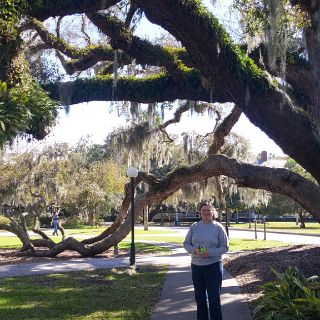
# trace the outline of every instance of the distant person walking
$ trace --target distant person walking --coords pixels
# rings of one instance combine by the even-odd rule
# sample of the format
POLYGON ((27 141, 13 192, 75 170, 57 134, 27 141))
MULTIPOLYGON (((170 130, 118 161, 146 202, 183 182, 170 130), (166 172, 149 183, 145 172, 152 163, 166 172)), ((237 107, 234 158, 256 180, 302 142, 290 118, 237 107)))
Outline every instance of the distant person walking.
POLYGON ((197 320, 222 320, 222 316, 220 296, 221 291, 223 270, 222 257, 228 250, 229 243, 227 235, 222 225, 216 221, 218 214, 212 203, 208 201, 203 201, 200 206, 201 221, 192 224, 186 236, 184 243, 185 250, 190 253, 192 258, 191 262, 192 276, 197 307, 197 320), (207 297, 209 302, 209 313, 208 310, 207 297))
POLYGON ((57 235, 58 236, 59 220, 59 213, 57 209, 55 209, 55 211, 52 217, 52 225, 54 229, 53 234, 53 235, 57 235))

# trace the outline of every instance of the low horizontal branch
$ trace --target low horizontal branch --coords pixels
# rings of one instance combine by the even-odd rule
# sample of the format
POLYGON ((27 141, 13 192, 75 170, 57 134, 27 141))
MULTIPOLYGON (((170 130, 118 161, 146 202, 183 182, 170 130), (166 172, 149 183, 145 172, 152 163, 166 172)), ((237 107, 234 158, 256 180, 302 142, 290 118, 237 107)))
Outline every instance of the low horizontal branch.
MULTIPOLYGON (((110 76, 85 79, 81 78, 71 82, 55 83, 43 86, 49 93, 52 98, 59 101, 64 105, 68 105, 93 101, 134 101, 142 103, 146 103, 168 101, 172 101, 178 99, 203 100, 209 100, 209 93, 202 88, 200 78, 197 73, 191 72, 185 75, 184 81, 188 90, 177 86, 169 74, 163 73, 142 78, 130 77, 122 77, 115 81, 110 76)), ((226 102, 224 96, 214 95, 219 102, 226 102)))

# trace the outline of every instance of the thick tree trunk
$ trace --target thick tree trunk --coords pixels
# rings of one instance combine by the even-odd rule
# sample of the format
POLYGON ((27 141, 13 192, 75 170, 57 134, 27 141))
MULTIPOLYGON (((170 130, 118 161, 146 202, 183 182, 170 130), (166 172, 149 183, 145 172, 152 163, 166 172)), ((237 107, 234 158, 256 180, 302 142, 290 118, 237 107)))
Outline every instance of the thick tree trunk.
POLYGON ((90 226, 94 226, 95 224, 95 214, 93 210, 91 210, 88 214, 88 223, 90 226))

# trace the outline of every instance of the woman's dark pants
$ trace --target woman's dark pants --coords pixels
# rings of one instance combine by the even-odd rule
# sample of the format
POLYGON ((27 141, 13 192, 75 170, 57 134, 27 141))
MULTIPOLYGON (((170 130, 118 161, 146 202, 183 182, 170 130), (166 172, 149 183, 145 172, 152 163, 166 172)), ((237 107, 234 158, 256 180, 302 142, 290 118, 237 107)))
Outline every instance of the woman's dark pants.
POLYGON ((195 294, 195 298, 197 305, 197 320, 222 320, 220 296, 222 282, 223 266, 221 261, 208 265, 200 266, 191 264, 192 270, 192 277, 194 288, 195 294), (208 317, 208 313, 207 296, 209 302, 210 318, 208 317))

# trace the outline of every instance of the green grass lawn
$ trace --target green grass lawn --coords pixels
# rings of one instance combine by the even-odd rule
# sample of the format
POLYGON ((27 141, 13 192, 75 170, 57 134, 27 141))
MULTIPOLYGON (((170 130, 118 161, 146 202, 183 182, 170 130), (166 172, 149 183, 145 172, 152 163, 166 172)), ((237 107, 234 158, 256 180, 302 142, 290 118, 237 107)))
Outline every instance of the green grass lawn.
POLYGON ((5 236, 1 236, 0 239, 0 247, 1 249, 16 248, 21 247, 21 242, 17 237, 5 236))
MULTIPOLYGON (((268 248, 279 246, 287 246, 291 244, 287 242, 278 241, 274 240, 262 240, 246 239, 230 238, 230 251, 249 250, 268 248)), ((182 245, 184 238, 177 234, 177 237, 169 236, 168 237, 162 236, 155 236, 151 238, 149 237, 137 236, 136 239, 138 241, 149 241, 147 240, 153 241, 173 243, 182 245)), ((127 237, 126 240, 130 242, 130 237, 127 237)))
MULTIPOLYGON (((306 228, 301 228, 297 226, 295 222, 267 222, 266 225, 267 231, 270 230, 281 231, 285 232, 300 233, 319 234, 320 236, 320 224, 315 222, 307 222, 306 224, 306 228)), ((241 223, 237 224, 232 222, 231 227, 247 229, 249 228, 249 224, 247 223, 241 223)), ((263 229, 263 224, 257 223, 257 229, 263 229)), ((254 229, 254 222, 252 222, 251 225, 251 229, 254 229)))
POLYGON ((235 239, 230 239, 230 251, 252 250, 267 248, 277 247, 286 246, 290 245, 290 243, 280 241, 272 240, 263 240, 245 239, 241 239, 233 238, 235 239))
MULTIPOLYGON (((15 236, 0 236, 0 249, 17 248, 21 247, 22 244, 20 240, 15 236)), ((61 237, 52 237, 52 240, 56 242, 57 244, 60 240, 61 242, 61 237)), ((36 239, 36 237, 33 238, 36 239)))
POLYGON ((23 319, 44 320, 48 319, 89 320, 101 319, 116 320, 149 320, 152 311, 157 301, 165 278, 166 268, 162 267, 149 266, 140 268, 138 274, 129 275, 120 269, 116 272, 109 270, 100 270, 36 276, 28 276, 4 279, 0 279, 0 319, 19 320, 23 319))
MULTIPOLYGON (((146 231, 142 230, 135 230, 135 240, 137 243, 137 250, 147 253, 169 253, 171 249, 170 248, 143 243, 140 241, 163 242, 175 244, 183 244, 184 238, 178 231, 156 230, 150 230, 146 231)), ((231 239, 230 244, 230 251, 258 249, 261 248, 269 248, 275 246, 283 246, 289 244, 285 242, 268 240, 267 241, 250 239, 231 239)), ((20 240, 16 237, 2 237, 0 239, 0 248, 17 248, 21 246, 20 240)), ((95 229, 76 229, 66 230, 70 232, 67 236, 72 234, 80 241, 84 239, 83 234, 79 235, 79 231, 85 231, 85 233, 88 237, 97 235, 91 232, 95 229)), ((121 244, 120 242, 120 248, 129 249, 129 244, 131 240, 131 234, 130 232, 121 244)), ((52 237, 53 240, 57 242, 61 241, 61 236, 57 237, 52 237)), ((245 224, 239 224, 238 226, 245 228, 245 224)), ((273 223, 273 227, 278 225, 273 223)), ((286 226, 290 227, 289 222, 286 226)), ((101 232, 103 228, 98 231, 101 232)))
MULTIPOLYGON (((184 240, 185 238, 180 235, 182 234, 178 233, 174 236, 175 235, 164 236, 166 235, 156 235, 149 237, 151 236, 145 235, 139 235, 135 236, 135 238, 138 242, 140 240, 147 241, 155 241, 160 242, 175 243, 179 243, 181 244, 184 240)), ((125 240, 130 241, 131 238, 130 233, 125 239, 125 240)))
MULTIPOLYGON (((135 244, 136 250, 138 254, 141 252, 146 254, 158 254, 160 253, 165 254, 169 254, 172 252, 171 248, 166 247, 162 246, 154 245, 156 244, 142 243, 136 242, 135 244)), ((131 245, 131 242, 123 241, 124 242, 120 242, 119 247, 120 250, 123 249, 129 250, 131 245)))
MULTIPOLYGON (((79 238, 79 240, 91 237, 96 236, 103 232, 106 228, 91 228, 87 229, 65 229, 65 235, 68 236, 72 236, 76 238, 79 238), (76 236, 79 235, 79 237, 76 236)), ((139 229, 135 229, 135 235, 146 235, 150 236, 152 235, 171 234, 173 235, 177 232, 169 230, 164 230, 158 229, 160 230, 149 230, 147 231, 139 229)))
MULTIPOLYGON (((171 249, 167 247, 161 246, 154 244, 142 243, 136 242, 135 244, 137 252, 137 253, 141 252, 146 253, 164 253, 168 254, 171 253, 171 249)), ((20 248, 22 244, 18 238, 16 237, 9 237, 1 236, 0 239, 0 249, 20 248)), ((130 242, 128 241, 124 241, 119 244, 119 249, 125 249, 129 250, 130 248, 130 242)), ((54 237, 53 239, 57 242, 61 241, 61 238, 54 237)))
MULTIPOLYGON (((73 235, 77 234, 86 235, 90 236, 97 235, 104 231, 107 228, 103 228, 99 227, 99 228, 78 229, 65 229, 66 236, 67 235, 73 235)), ((176 233, 175 231, 167 230, 160 230, 162 229, 156 230, 149 230, 147 231, 139 229, 135 229, 135 234, 138 235, 142 235, 147 234, 151 235, 156 234, 172 234, 176 233)))

